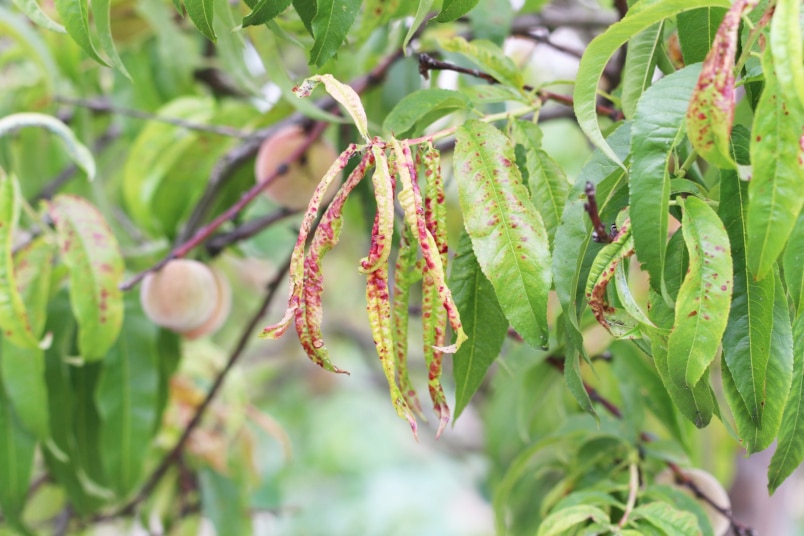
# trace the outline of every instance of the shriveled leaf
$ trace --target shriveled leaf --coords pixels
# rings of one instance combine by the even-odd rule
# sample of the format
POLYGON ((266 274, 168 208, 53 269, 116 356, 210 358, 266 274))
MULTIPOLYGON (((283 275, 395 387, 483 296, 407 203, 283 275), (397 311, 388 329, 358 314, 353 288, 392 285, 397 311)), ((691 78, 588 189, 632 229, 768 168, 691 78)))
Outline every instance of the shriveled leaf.
POLYGON ((447 51, 460 53, 472 61, 485 72, 491 75, 502 84, 515 88, 521 88, 524 83, 521 71, 517 68, 512 59, 505 55, 500 47, 489 41, 481 40, 468 41, 462 37, 458 36, 447 39, 443 39, 439 41, 442 48, 447 51))
POLYGON ((0 169, 0 328, 2 332, 3 338, 22 348, 34 349, 38 348, 39 344, 34 334, 23 299, 18 286, 12 251, 15 230, 20 214, 22 201, 18 183, 15 177, 7 175, 0 169))
POLYGON ((730 372, 751 419, 757 428, 762 427, 762 416, 768 395, 777 397, 779 393, 769 393, 766 389, 766 371, 769 359, 776 359, 777 355, 770 357, 775 285, 771 277, 756 282, 746 263, 746 227, 745 218, 748 185, 739 179, 735 172, 721 172, 721 200, 718 211, 729 235, 734 269, 734 282, 730 315, 722 343, 724 361, 730 372))
POLYGON ((649 273, 651 286, 659 292, 663 289, 663 271, 665 266, 669 213, 669 201, 671 186, 670 166, 677 146, 682 142, 685 129, 684 119, 688 102, 687 97, 694 86, 700 71, 700 65, 693 65, 672 74, 660 80, 646 91, 638 103, 633 125, 632 148, 632 162, 629 184, 631 205, 629 211, 633 226, 634 243, 638 258, 649 273))
POLYGON ((74 41, 94 60, 103 65, 109 66, 99 55, 93 43, 89 26, 89 9, 87 0, 54 0, 54 4, 67 32, 74 41))
POLYGON ((327 92, 347 111, 352 118, 358 131, 363 137, 365 141, 369 142, 368 125, 367 117, 359 96, 352 87, 339 81, 329 74, 311 76, 304 80, 302 84, 293 89, 294 94, 298 97, 303 98, 309 96, 312 91, 319 83, 323 83, 327 92))
POLYGON ((126 300, 126 315, 124 329, 109 351, 95 391, 95 398, 102 426, 100 436, 102 459, 108 478, 108 483, 118 496, 124 497, 133 490, 140 480, 151 439, 156 429, 157 402, 159 378, 157 341, 158 329, 141 311, 138 298, 135 296, 126 300))
POLYGON ((594 145, 601 149, 606 156, 619 165, 623 162, 604 139, 598 123, 596 110, 598 82, 609 59, 632 36, 667 18, 672 17, 681 12, 699 7, 712 6, 728 7, 730 3, 726 0, 665 0, 667 1, 646 3, 643 8, 630 10, 624 18, 611 26, 589 44, 580 62, 574 93, 574 106, 579 125, 594 145))
POLYGON ((804 204, 804 148, 801 141, 804 130, 804 107, 794 97, 783 92, 778 78, 779 66, 775 65, 770 51, 766 50, 762 60, 765 77, 765 85, 757 107, 752 128, 750 151, 753 172, 748 190, 749 200, 747 218, 748 239, 747 244, 748 265, 755 277, 760 280, 771 272, 777 257, 781 254, 804 204))
POLYGON ((727 323, 733 283, 733 272, 729 240, 722 223, 715 212, 703 201, 695 197, 690 197, 683 201, 684 219, 682 229, 689 256, 689 270, 679 291, 675 312, 675 323, 668 341, 668 366, 671 377, 680 386, 695 387, 715 357, 727 323))
POLYGON ((291 0, 258 0, 252 7, 252 11, 242 19, 242 27, 264 24, 272 20, 286 9, 291 4, 291 0))
POLYGON ((467 341, 453 357, 453 374, 456 386, 455 418, 457 419, 480 385, 489 367, 499 354, 506 335, 508 323, 495 295, 493 286, 483 274, 472 249, 472 244, 468 234, 463 232, 453 262, 450 277, 450 285, 468 337, 467 341))
POLYGON ((460 92, 445 89, 433 88, 414 92, 407 95, 395 105, 385 118, 383 124, 383 130, 397 137, 406 137, 422 133, 425 127, 444 116, 456 111, 466 110, 471 106, 467 97, 460 92))
POLYGON ((61 139, 69 155, 80 168, 85 171, 90 181, 94 178, 96 170, 95 161, 89 149, 78 140, 70 128, 54 117, 39 113, 25 112, 9 115, 0 119, 0 137, 11 134, 22 128, 29 127, 38 127, 46 129, 61 139))
POLYGON ((782 259, 783 271, 786 287, 789 293, 797 316, 801 316, 804 312, 804 211, 799 216, 791 234, 782 259))
POLYGON ((309 63, 320 67, 333 57, 341 46, 356 18, 361 4, 361 0, 316 0, 316 12, 312 22, 312 31, 315 41, 309 57, 309 63))
POLYGON ((435 19, 439 22, 449 22, 457 19, 468 13, 478 4, 479 0, 444 0, 441 11, 435 19))
POLYGON ((558 163, 540 148, 541 132, 540 128, 533 122, 517 121, 513 123, 514 140, 525 148, 528 177, 528 184, 534 205, 542 217, 551 246, 551 250, 554 251, 554 239, 561 217, 570 187, 566 175, 558 163))
POLYGON ((770 344, 763 388, 767 394, 765 405, 763 409, 761 425, 757 425, 752 415, 737 390, 736 379, 729 368, 724 368, 722 376, 724 389, 742 444, 748 453, 758 452, 768 447, 775 439, 780 426, 788 394, 792 383, 793 365, 793 342, 789 311, 778 271, 774 274, 775 288, 773 310, 773 320, 770 344))
POLYGON ((634 509, 631 514, 631 519, 643 519, 655 527, 667 534, 694 536, 700 534, 700 529, 695 515, 689 512, 678 509, 665 502, 651 502, 641 504, 634 509))
POLYGON ((506 137, 491 125, 473 120, 463 124, 456 133, 455 174, 458 181, 460 201, 466 230, 471 238, 476 257, 483 272, 493 285, 501 306, 512 326, 534 347, 544 347, 547 342, 547 295, 551 285, 551 262, 548 239, 541 217, 530 200, 518 169, 514 164, 514 150, 506 137))
POLYGON ((550 514, 539 526, 537 536, 558 536, 562 534, 566 534, 571 528, 589 522, 605 524, 609 521, 609 517, 606 512, 597 507, 588 505, 578 505, 561 509, 550 514))
POLYGON ((72 308, 79 325, 78 347, 82 357, 88 361, 101 359, 116 340, 123 323, 123 307, 122 294, 118 287, 122 280, 124 264, 116 239, 99 211, 87 201, 79 197, 70 195, 58 195, 49 205, 50 214, 55 222, 62 259, 70 272, 70 292, 72 308))
POLYGON ((757 4, 758 0, 737 0, 726 14, 716 34, 711 48, 704 61, 698 81, 690 102, 687 114, 687 124, 690 141, 701 157, 716 166, 729 169, 737 167, 729 152, 729 139, 734 119, 735 97, 735 87, 734 70, 739 28, 742 15, 757 4))
POLYGON ((211 41, 216 41, 216 35, 213 28, 214 10, 214 0, 183 0, 188 15, 198 30, 211 41))
POLYGON ((48 30, 60 33, 66 33, 64 26, 54 21, 44 12, 36 1, 37 0, 14 0, 14 4, 28 17, 39 26, 48 30))
POLYGON ((804 460, 804 315, 799 315, 794 324, 792 336, 794 344, 793 383, 784 410, 778 434, 778 444, 770 463, 768 471, 768 489, 771 494, 804 460))
POLYGON ((637 105, 642 95, 651 85, 656 67, 657 55, 663 53, 661 47, 664 40, 664 23, 658 23, 632 37, 628 42, 627 53, 623 71, 622 94, 621 99, 623 111, 626 118, 633 118, 637 110, 637 105))
POLYGON ((685 65, 689 66, 703 61, 709 51, 717 31, 727 10, 719 7, 703 7, 677 14, 678 37, 685 65))
POLYGON ((98 37, 101 49, 109 59, 112 65, 122 73, 126 78, 131 79, 130 75, 126 69, 117 51, 111 30, 111 0, 93 0, 91 7, 93 19, 98 33, 98 37))

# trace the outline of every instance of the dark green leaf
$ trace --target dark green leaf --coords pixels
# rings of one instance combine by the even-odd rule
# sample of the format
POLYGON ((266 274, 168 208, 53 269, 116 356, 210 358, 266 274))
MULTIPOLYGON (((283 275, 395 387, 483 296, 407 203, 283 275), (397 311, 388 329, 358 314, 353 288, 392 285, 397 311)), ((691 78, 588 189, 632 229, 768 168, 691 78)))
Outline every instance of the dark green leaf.
POLYGON ((525 158, 528 175, 528 184, 534 205, 541 215, 545 225, 552 250, 554 251, 554 239, 566 201, 570 186, 565 173, 558 164, 544 151, 540 148, 541 130, 536 123, 521 121, 517 121, 512 124, 515 142, 525 147, 525 158))
POLYGON ((213 28, 214 10, 214 0, 184 0, 184 4, 188 15, 200 32, 213 42, 217 39, 213 28))
POLYGON ((797 316, 804 314, 804 211, 799 216, 792 232, 784 253, 783 258, 784 279, 794 307, 797 316))
POLYGON ((662 54, 661 46, 664 40, 664 23, 658 23, 632 37, 628 42, 626 59, 623 70, 622 94, 621 99, 623 111, 626 118, 633 118, 636 112, 639 99, 652 83, 656 66, 656 59, 658 54, 662 54))
POLYGON ((508 323, 498 302, 492 285, 483 274, 472 249, 472 244, 468 234, 463 232, 452 265, 449 285, 453 293, 455 303, 460 313, 463 326, 468 338, 453 357, 453 371, 456 387, 455 419, 460 415, 481 383, 489 367, 499 354, 507 332, 508 323))
POLYGON ((514 150, 507 138, 494 127, 484 122, 473 120, 463 124, 456 133, 455 174, 458 181, 460 202, 466 230, 471 238, 475 254, 483 272, 493 285, 501 306, 512 326, 534 347, 541 347, 547 344, 547 297, 551 282, 549 245, 546 232, 540 216, 533 206, 514 161, 514 150))
POLYGON ((704 7, 680 13, 677 16, 678 37, 685 65, 690 65, 701 62, 705 59, 718 29, 726 12, 726 8, 712 7, 704 7))
POLYGON ((122 257, 115 238, 100 212, 86 200, 72 195, 58 195, 50 204, 50 214, 55 223, 63 262, 70 271, 70 293, 73 312, 79 324, 78 347, 82 357, 88 361, 101 359, 117 338, 123 322, 123 309, 122 294, 118 287, 122 280, 124 267, 122 257))
POLYGON ((418 0, 418 4, 412 24, 409 26, 408 31, 404 39, 402 46, 403 50, 407 48, 411 40, 425 21, 430 13, 430 10, 434 3, 434 0, 418 0))
POLYGON ((772 444, 780 426, 785 405, 792 382, 793 366, 793 348, 792 331, 788 307, 782 284, 777 270, 774 276, 775 290, 770 348, 766 371, 764 389, 768 394, 762 416, 761 426, 757 426, 737 389, 736 380, 729 368, 722 368, 722 377, 726 398, 733 413, 737 430, 743 446, 749 454, 763 450, 772 444))
POLYGON ((307 30, 312 37, 313 31, 312 22, 315 17, 317 9, 317 4, 316 0, 292 0, 292 4, 307 30))
POLYGON ((784 410, 778 436, 778 444, 768 470, 768 489, 771 494, 804 460, 804 315, 800 315, 796 320, 793 329, 794 352, 793 375, 793 383, 784 410))
POLYGON ((472 106, 466 96, 459 92, 450 90, 433 88, 434 89, 425 89, 408 94, 394 106, 385 118, 383 125, 383 130, 397 137, 408 137, 420 134, 428 126, 438 119, 455 111, 467 110, 472 106))
POLYGON ((77 44, 92 58, 99 63, 109 66, 99 55, 93 44, 89 27, 89 12, 87 0, 54 0, 55 7, 68 33, 77 44))
POLYGON ((605 141, 598 123, 596 107, 598 82, 611 56, 634 35, 665 19, 684 11, 709 5, 727 7, 731 4, 726 0, 664 0, 666 1, 647 3, 643 8, 629 10, 628 15, 618 22, 610 26, 605 32, 594 39, 587 48, 581 60, 575 85, 574 98, 575 111, 579 124, 595 146, 601 149, 605 155, 621 166, 622 161, 605 141))
POLYGON ((131 78, 117 51, 111 31, 111 17, 110 13, 111 7, 111 0, 94 0, 91 4, 93 19, 97 29, 100 46, 103 51, 110 60, 112 65, 121 72, 124 76, 130 80, 131 78))
POLYGON ((761 279, 771 272, 777 258, 781 253, 804 205, 804 168, 801 164, 804 158, 804 149, 799 141, 804 125, 804 109, 798 101, 783 93, 778 76, 778 68, 774 64, 770 51, 766 50, 762 63, 765 74, 765 86, 758 104, 752 128, 751 159, 753 172, 748 190, 749 200, 747 218, 748 240, 747 245, 748 265, 755 277, 761 279))
POLYGON ((479 0, 444 0, 443 2, 441 11, 435 19, 439 22, 447 22, 455 20, 463 16, 468 13, 477 5, 479 0))
POLYGON ((312 21, 312 30, 315 40, 314 46, 310 52, 309 63, 320 67, 335 55, 346 37, 355 20, 361 4, 361 0, 317 0, 316 14, 312 21))
POLYGON ((652 287, 658 291, 663 291, 662 276, 665 265, 669 212, 670 180, 670 165, 673 160, 676 146, 682 142, 685 129, 685 117, 689 95, 697 80, 700 69, 700 65, 694 65, 665 77, 647 90, 638 103, 632 129, 632 164, 629 183, 631 205, 629 212, 633 225, 634 242, 637 256, 648 271, 652 287))
POLYGON ((259 0, 253 7, 251 12, 243 18, 242 25, 244 27, 255 25, 265 24, 283 12, 291 4, 291 0, 259 0))
POLYGON ((159 376, 157 343, 158 331, 152 322, 144 316, 139 306, 139 300, 135 296, 127 300, 125 324, 120 336, 107 354, 95 394, 96 403, 102 424, 101 433, 102 458, 110 487, 121 497, 125 497, 138 484, 152 435, 156 428, 156 420, 159 376))
POLYGON ((766 387, 766 371, 769 359, 778 359, 770 354, 775 284, 771 277, 756 282, 746 263, 746 236, 745 215, 748 185, 739 179, 735 172, 721 172, 719 214, 728 233, 731 246, 734 271, 734 282, 730 315, 722 343, 724 360, 734 381, 751 419, 757 428, 763 427, 762 416, 768 394, 766 387))
POLYGON ((689 270, 679 291, 675 312, 674 328, 668 339, 668 369, 673 380, 681 387, 693 388, 697 384, 713 360, 720 344, 727 323, 733 283, 733 271, 728 237, 721 221, 713 210, 703 201, 695 197, 690 197, 683 201, 684 219, 682 229, 689 256, 689 270))

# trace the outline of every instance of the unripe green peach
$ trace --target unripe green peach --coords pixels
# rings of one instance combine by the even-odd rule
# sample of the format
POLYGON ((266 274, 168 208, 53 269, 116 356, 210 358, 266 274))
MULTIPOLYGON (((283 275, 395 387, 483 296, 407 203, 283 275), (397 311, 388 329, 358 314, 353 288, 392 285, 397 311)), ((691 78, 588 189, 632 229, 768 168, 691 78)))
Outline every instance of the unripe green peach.
MULTIPOLYGON (((334 148, 327 141, 319 139, 313 143, 302 157, 289 165, 287 172, 279 176, 264 190, 267 196, 275 202, 284 207, 295 210, 302 210, 306 208, 316 187, 338 155, 334 148)), ((257 156, 255 166, 255 174, 257 182, 261 182, 274 173, 286 160, 295 151, 305 143, 307 135, 299 125, 292 125, 278 130, 275 134, 263 142, 257 156)), ((333 182, 324 198, 324 204, 328 203, 337 192, 337 180, 333 182)))
MULTIPOLYGON (((692 468, 683 470, 683 474, 687 476, 695 487, 705 496, 721 508, 728 510, 732 509, 729 496, 722 484, 711 474, 701 469, 692 468)), ((674 474, 668 469, 658 474, 655 479, 655 483, 675 486, 698 500, 705 511, 716 536, 723 536, 727 534, 731 525, 728 519, 708 502, 696 496, 691 488, 675 481, 674 474)))
POLYGON ((220 300, 220 290, 213 273, 205 264, 193 260, 177 259, 169 262, 157 272, 151 273, 144 278, 140 291, 140 298, 143 309, 148 317, 157 325, 182 333, 190 332, 201 327, 213 316, 220 300))
POLYGON ((218 301, 215 309, 212 315, 199 327, 190 331, 184 332, 184 336, 190 339, 194 339, 217 331, 228 317, 231 311, 232 299, 232 295, 231 286, 228 279, 224 273, 218 269, 214 268, 212 270, 218 292, 218 301))

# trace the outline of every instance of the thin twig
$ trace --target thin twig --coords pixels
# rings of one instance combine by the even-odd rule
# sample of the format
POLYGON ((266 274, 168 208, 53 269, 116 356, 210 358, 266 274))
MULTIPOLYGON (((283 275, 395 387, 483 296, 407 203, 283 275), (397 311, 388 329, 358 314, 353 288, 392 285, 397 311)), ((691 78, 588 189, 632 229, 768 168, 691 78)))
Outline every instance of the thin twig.
POLYGON ((587 182, 585 186, 585 193, 587 197, 587 202, 583 205, 593 225, 594 229, 592 234, 592 238, 595 242, 602 243, 608 243, 612 242, 612 238, 611 234, 605 227, 600 218, 596 197, 594 184, 587 182))
POLYGON ((140 110, 119 106, 102 99, 85 99, 62 96, 55 96, 54 100, 60 103, 84 108, 101 113, 108 113, 140 119, 165 123, 191 130, 207 132, 224 136, 245 139, 252 137, 253 133, 226 126, 204 124, 173 117, 164 116, 140 110))
POLYGON ((209 239, 206 245, 207 252, 212 256, 216 256, 227 247, 233 244, 251 237, 257 234, 266 228, 288 217, 299 213, 299 211, 284 208, 280 208, 275 211, 264 216, 247 221, 228 232, 215 235, 209 239))
POLYGON ((111 517, 119 517, 132 515, 139 504, 148 497, 167 471, 180 457, 186 444, 192 433, 198 426, 229 373, 242 355, 246 347, 253 337, 254 331, 266 312, 289 268, 290 262, 289 257, 267 286, 267 291, 264 300, 247 324, 225 366, 218 374, 206 397, 199 406, 177 442, 151 474, 134 498, 111 517))

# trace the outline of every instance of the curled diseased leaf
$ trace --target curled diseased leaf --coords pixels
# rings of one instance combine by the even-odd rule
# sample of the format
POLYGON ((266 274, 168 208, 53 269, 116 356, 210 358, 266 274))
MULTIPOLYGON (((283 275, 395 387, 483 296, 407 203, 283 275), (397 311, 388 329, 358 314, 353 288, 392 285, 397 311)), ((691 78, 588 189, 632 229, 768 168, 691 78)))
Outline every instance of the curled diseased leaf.
POLYGON ((422 408, 409 377, 407 363, 410 286, 419 275, 414 269, 417 263, 417 250, 414 245, 415 238, 409 226, 404 225, 394 271, 393 320, 395 347, 395 362, 399 386, 408 405, 423 417, 422 408))
POLYGON ((352 87, 342 83, 329 74, 322 74, 313 76, 306 79, 298 86, 293 89, 294 94, 301 98, 309 96, 314 88, 320 83, 323 83, 327 91, 351 116, 359 132, 368 143, 370 139, 368 132, 368 122, 366 114, 358 95, 352 87))
POLYGON ((606 293, 609 284, 615 276, 618 267, 621 262, 634 254, 634 245, 631 231, 630 220, 625 220, 612 242, 608 244, 598 253, 590 270, 585 292, 590 308, 598 322, 616 337, 633 337, 638 326, 634 319, 624 312, 616 309, 607 302, 606 293))
POLYGON ((427 229, 424 217, 421 194, 416 180, 415 167, 407 141, 392 139, 391 144, 398 163, 398 174, 402 187, 398 197, 400 204, 404 210, 406 223, 413 229, 422 251, 426 272, 432 273, 440 300, 446 310, 449 323, 456 335, 456 342, 449 346, 438 348, 445 353, 454 353, 467 337, 461 326, 459 314, 452 298, 451 293, 445 282, 444 268, 438 250, 438 246, 434 238, 427 229))
POLYGON ((390 172, 387 159, 382 148, 375 144, 371 149, 376 165, 372 179, 375 191, 375 197, 377 205, 377 210, 372 237, 372 243, 368 257, 361 260, 359 270, 364 273, 371 273, 383 265, 387 264, 390 251, 390 247, 382 247, 393 236, 394 214, 394 179, 390 172))
POLYGON ((733 169, 736 165, 729 152, 729 139, 734 119, 735 97, 735 83, 734 72, 739 26, 742 15, 757 5, 758 0, 737 0, 727 12, 715 37, 710 50, 705 60, 687 112, 687 121, 689 136, 692 145, 704 159, 719 167, 733 169))
POLYGON ((347 165, 349 160, 357 153, 357 145, 351 143, 332 165, 316 188, 313 194, 302 222, 296 244, 292 253, 289 271, 289 294, 288 307, 280 321, 265 328, 260 335, 260 338, 275 339, 284 334, 295 316, 296 310, 300 307, 303 291, 305 245, 309 234, 311 230, 323 198, 331 183, 347 165))
MULTIPOLYGON (((424 352, 425 361, 428 371, 428 387, 434 410, 439 417, 440 422, 436 437, 440 436, 450 419, 450 412, 441 382, 443 352, 439 349, 445 344, 447 318, 446 311, 439 302, 436 282, 431 271, 426 270, 423 275, 423 303, 422 312, 423 318, 424 352)), ((434 237, 442 267, 446 271, 447 265, 446 211, 444 200, 444 190, 440 167, 440 154, 429 142, 419 154, 424 164, 426 183, 424 205, 425 226, 430 235, 434 237)))
POLYGON ((323 315, 321 299, 323 288, 323 274, 321 264, 323 257, 338 243, 342 226, 342 210, 348 196, 362 179, 373 160, 372 153, 366 153, 358 165, 351 173, 330 204, 316 230, 304 262, 303 299, 295 314, 296 329, 302 346, 313 362, 327 370, 339 373, 347 372, 331 364, 322 336, 321 326, 323 315))

